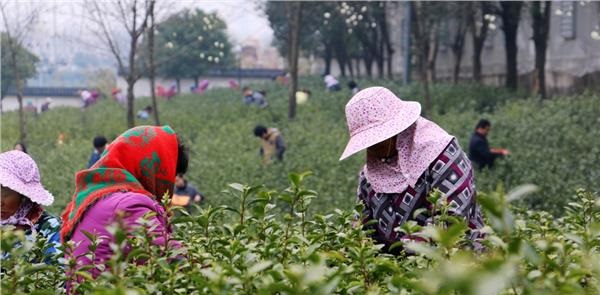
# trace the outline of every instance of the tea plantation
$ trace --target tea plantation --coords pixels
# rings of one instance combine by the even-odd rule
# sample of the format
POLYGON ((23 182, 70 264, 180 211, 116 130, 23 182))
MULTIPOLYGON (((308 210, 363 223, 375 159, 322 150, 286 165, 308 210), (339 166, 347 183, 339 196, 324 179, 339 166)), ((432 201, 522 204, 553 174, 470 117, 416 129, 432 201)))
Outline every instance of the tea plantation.
MULTIPOLYGON (((432 226, 422 227, 408 222, 398 230, 428 238, 432 243, 409 244, 400 256, 383 255, 356 223, 356 215, 361 211, 355 200, 357 175, 362 163, 362 155, 338 163, 338 158, 348 138, 343 107, 350 97, 348 92, 326 93, 316 79, 306 79, 300 85, 314 92, 307 104, 298 106, 298 117, 290 122, 286 117, 286 88, 273 84, 257 85, 267 91, 270 107, 264 110, 242 105, 240 93, 227 89, 213 90, 201 96, 181 95, 171 102, 159 102, 162 123, 171 125, 185 140, 191 149, 190 179, 208 198, 194 214, 178 213, 172 221, 176 238, 185 246, 181 249, 149 247, 150 237, 143 233, 127 236, 118 225, 110 228, 117 238, 116 249, 128 242, 134 248, 127 256, 118 251, 109 264, 111 268, 94 281, 86 272, 66 273, 61 266, 34 262, 55 261, 58 257, 44 257, 42 248, 9 231, 2 231, 1 249, 12 254, 2 262, 1 294, 62 294, 65 280, 80 277, 73 291, 94 294, 553 294, 599 294, 599 95, 591 93, 542 101, 499 89, 470 85, 437 85, 432 88, 434 110, 428 117, 457 137, 464 149, 477 119, 487 118, 494 124, 489 138, 491 145, 509 148, 513 154, 497 163, 494 170, 477 171, 478 198, 487 220, 485 249, 481 254, 468 250, 469 242, 464 236, 465 224, 443 214, 432 226), (259 143, 251 129, 258 123, 279 128, 288 144, 284 162, 262 168, 258 154, 259 143), (139 267, 130 262, 141 259, 147 262, 139 267), (13 243, 20 240, 25 247, 13 248, 13 243), (312 175, 297 173, 292 171, 311 171, 312 175)), ((73 192, 73 172, 84 168, 91 151, 91 139, 98 134, 113 138, 125 130, 124 110, 113 101, 103 101, 85 112, 70 108, 57 108, 36 118, 29 117, 29 150, 41 169, 43 183, 57 198, 50 211, 59 213, 73 192), (56 143, 59 132, 66 135, 64 144, 56 143)), ((18 121, 15 112, 2 115, 2 151, 11 149, 18 137, 18 121)), ((400 87, 392 83, 360 81, 360 86, 385 85, 405 100, 419 100, 417 86, 400 87)), ((445 204, 437 201, 437 193, 430 197, 444 211, 445 204)), ((143 99, 137 102, 137 110, 149 102, 143 99)), ((66 244, 63 250, 68 252, 72 245, 66 244)))
MULTIPOLYGON (((159 105, 161 124, 170 124, 191 148, 191 164, 188 176, 192 184, 207 196, 208 203, 215 206, 229 203, 221 193, 227 183, 264 184, 271 187, 283 187, 287 184, 286 175, 292 171, 311 171, 314 175, 306 184, 321 194, 316 201, 320 210, 339 208, 348 209, 354 205, 358 174, 364 155, 360 154, 340 163, 338 159, 348 139, 344 108, 351 95, 347 89, 337 93, 326 93, 318 79, 308 79, 301 82, 301 87, 311 89, 313 94, 307 104, 298 106, 298 117, 290 123, 287 118, 287 88, 269 82, 257 88, 266 90, 270 105, 267 109, 261 110, 243 105, 240 93, 227 89, 213 90, 201 96, 183 94, 170 103, 161 101, 159 105), (251 132, 256 124, 276 127, 282 132, 288 148, 284 162, 264 168, 260 166, 259 141, 251 132)), ((438 85, 432 91, 435 111, 427 116, 459 139, 460 144, 466 151, 469 138, 477 121, 481 118, 488 118, 493 124, 489 137, 490 145, 508 148, 513 154, 497 163, 495 170, 478 172, 477 185, 480 191, 492 191, 501 183, 507 189, 527 182, 539 186, 540 190, 524 200, 529 208, 544 209, 560 214, 569 197, 579 188, 597 191, 599 187, 599 95, 595 94, 554 98, 545 102, 501 89, 469 85, 461 86, 438 85)), ((56 203, 49 209, 57 214, 63 209, 74 188, 74 172, 85 168, 92 150, 92 138, 102 134, 111 140, 125 130, 125 110, 112 101, 104 100, 85 112, 72 108, 57 108, 36 118, 29 118, 29 151, 40 167, 44 185, 55 195, 56 203), (56 144, 60 132, 67 136, 63 145, 56 144)), ((12 149, 18 138, 18 118, 15 112, 2 115, 1 151, 12 149)), ((400 98, 420 101, 418 86, 400 87, 392 82, 360 81, 360 86, 381 85, 391 88, 400 98)), ((148 99, 137 100, 136 111, 149 103, 148 99)), ((151 120, 145 121, 136 120, 138 124, 152 124, 151 120)))

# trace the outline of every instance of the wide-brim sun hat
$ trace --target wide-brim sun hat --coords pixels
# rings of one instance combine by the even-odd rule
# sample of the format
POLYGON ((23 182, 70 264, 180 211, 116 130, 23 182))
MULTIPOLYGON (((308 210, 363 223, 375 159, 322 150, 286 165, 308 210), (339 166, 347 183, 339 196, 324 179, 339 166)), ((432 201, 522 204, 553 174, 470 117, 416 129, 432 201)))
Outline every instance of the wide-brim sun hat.
POLYGON ((0 185, 8 188, 30 199, 33 202, 45 206, 51 205, 54 201, 53 195, 44 188, 41 183, 39 171, 35 161, 28 155, 20 151, 17 150, 0 153, 0 185))
POLYGON ((386 88, 382 87, 369 87, 355 94, 347 104, 345 110, 350 137, 345 149, 339 160, 343 160, 354 154, 376 144, 392 137, 400 133, 412 125, 420 116, 421 110, 421 106, 418 102, 410 101, 403 101, 386 88))

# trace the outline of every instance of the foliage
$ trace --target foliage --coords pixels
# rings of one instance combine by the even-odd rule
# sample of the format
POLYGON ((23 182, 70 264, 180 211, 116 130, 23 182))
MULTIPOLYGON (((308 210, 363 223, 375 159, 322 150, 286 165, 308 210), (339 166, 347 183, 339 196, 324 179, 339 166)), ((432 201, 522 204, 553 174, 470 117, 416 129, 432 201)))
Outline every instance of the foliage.
MULTIPOLYGON (((212 67, 225 67, 234 62, 231 53, 232 46, 228 40, 226 23, 214 13, 206 13, 200 9, 190 10, 186 9, 170 17, 162 23, 157 24, 155 43, 155 59, 157 66, 157 75, 172 78, 192 78, 199 77, 212 67)), ((147 44, 140 46, 142 60, 145 60, 147 44)))
MULTIPOLYGON (((518 188, 506 194, 501 188, 492 193, 478 195, 489 226, 485 227, 486 236, 481 242, 487 247, 482 254, 471 251, 465 236, 466 224, 443 214, 434 224, 422 228, 414 224, 407 224, 400 229, 427 238, 428 242, 407 244, 399 257, 380 253, 381 245, 376 245, 356 223, 361 206, 349 211, 336 209, 331 213, 306 218, 305 213, 313 200, 325 197, 305 188, 303 183, 308 173, 288 175, 289 187, 282 191, 274 191, 261 186, 231 184, 225 193, 234 199, 232 206, 206 207, 193 217, 185 214, 171 220, 177 240, 183 243, 183 248, 177 249, 151 245, 152 237, 142 230, 128 236, 121 226, 113 225, 109 228, 117 239, 112 247, 117 250, 108 263, 109 268, 94 280, 83 270, 77 273, 70 271, 75 260, 64 261, 66 272, 56 261, 57 257, 43 257, 42 240, 35 243, 24 241, 20 231, 2 230, 2 250, 11 254, 3 261, 2 294, 61 294, 64 281, 80 276, 80 281, 73 286, 78 293, 112 294, 556 294, 597 294, 599 289, 599 198, 585 191, 580 190, 567 206, 565 217, 557 219, 545 212, 512 209, 510 202, 523 196, 530 188, 518 188), (121 250, 125 244, 132 245, 128 253, 121 250), (35 262, 45 260, 56 264, 47 265, 35 262), (134 264, 138 260, 146 261, 142 266, 134 264), (278 212, 289 212, 277 219, 278 212), (23 247, 13 247, 16 242, 22 243, 23 247)), ((429 199, 444 213, 446 206, 433 195, 429 199)), ((92 251, 98 238, 90 234, 92 251)), ((68 253, 73 246, 70 242, 62 248, 68 253)))
MULTIPOLYGON (((159 101, 163 123, 171 125, 191 149, 191 161, 188 179, 207 196, 207 203, 213 206, 228 205, 231 201, 220 196, 224 183, 237 182, 276 187, 286 185, 286 171, 312 171, 314 176, 306 183, 326 197, 315 200, 316 207, 324 210, 333 208, 350 209, 356 193, 358 172, 363 164, 361 154, 339 163, 338 159, 348 139, 344 107, 350 96, 350 90, 331 93, 324 90, 319 77, 300 80, 300 87, 313 91, 308 103, 298 106, 297 120, 290 122, 286 120, 287 102, 287 88, 271 82, 254 87, 267 90, 270 107, 262 111, 242 104, 239 92, 226 89, 211 90, 202 96, 182 95, 170 102, 159 101), (277 127, 283 134, 287 147, 283 162, 264 167, 260 166, 259 141, 251 132, 257 123, 277 127)), ((506 147, 513 153, 504 159, 498 160, 493 170, 476 171, 477 188, 481 191, 493 191, 500 182, 506 187, 513 187, 523 183, 534 183, 542 189, 524 200, 532 208, 545 208, 558 215, 567 201, 565 197, 578 187, 596 192, 599 186, 599 125, 598 94, 591 93, 578 96, 558 97, 545 102, 516 96, 507 90, 475 85, 433 85, 432 97, 435 113, 429 118, 457 137, 465 151, 475 123, 481 118, 488 118, 493 124, 489 140, 492 147, 506 147)), ((61 212, 74 190, 74 172, 85 168, 92 149, 91 140, 98 135, 104 135, 111 141, 125 129, 121 115, 123 110, 117 103, 110 100, 103 100, 85 112, 70 108, 55 108, 36 118, 29 118, 29 151, 40 167, 43 183, 56 197, 55 204, 49 208, 53 213, 61 212), (63 145, 57 144, 57 137, 64 132, 66 139, 63 145)), ((16 112, 2 114, 2 151, 12 149, 18 138, 18 121, 16 112)), ((389 88, 404 100, 419 100, 419 86, 400 87, 395 81, 359 81, 361 87, 381 85, 389 88)), ((141 109, 150 103, 147 99, 136 100, 136 108, 141 109)), ((142 125, 151 122, 139 121, 142 125)))
MULTIPOLYGON (((347 20, 345 15, 341 13, 341 4, 336 2, 305 2, 302 7, 301 26, 299 34, 299 40, 301 49, 306 57, 312 54, 326 59, 326 64, 334 57, 345 66, 348 58, 360 56, 361 48, 357 39, 350 32, 349 27, 351 26, 347 20)), ((273 42, 275 46, 283 56, 286 56, 288 49, 288 20, 283 12, 287 4, 283 2, 271 1, 265 3, 263 9, 268 18, 270 25, 274 32, 274 38, 273 42)), ((356 2, 360 4, 373 6, 372 4, 363 2, 356 2)), ((355 23, 361 19, 355 19, 355 23)))
MULTIPOLYGON (((301 15, 301 26, 299 32, 299 42, 301 50, 311 52, 318 49, 320 43, 318 30, 317 17, 324 5, 330 5, 324 2, 311 2, 309 3, 303 3, 301 15)), ((282 56, 287 56, 288 48, 287 48, 289 36, 289 22, 285 14, 287 3, 276 1, 268 1, 263 4, 263 9, 269 21, 271 27, 274 32, 273 44, 278 50, 282 56)))
POLYGON ((461 145, 465 147, 468 143, 469 130, 466 126, 465 117, 471 117, 473 124, 481 117, 488 118, 493 124, 490 138, 491 146, 508 147, 512 154, 495 163, 495 169, 480 171, 477 178, 477 187, 486 191, 493 189, 500 181, 509 186, 521 183, 534 183, 543 188, 540 193, 536 193, 521 201, 530 209, 545 209, 555 214, 560 214, 567 201, 562 197, 569 193, 569 188, 585 187, 597 191, 599 174, 599 128, 599 113, 596 101, 587 99, 583 95, 573 97, 555 98, 550 101, 541 102, 535 99, 517 101, 500 106, 493 113, 483 114, 455 111, 445 114, 445 126, 459 136, 461 145))
MULTIPOLYGON (((15 78, 12 66, 11 55, 11 49, 9 46, 8 35, 3 32, 0 34, 1 38, 0 42, 1 48, 0 50, 1 54, 1 92, 0 96, 3 97, 10 86, 16 87, 15 78)), ((35 64, 39 61, 39 58, 24 47, 19 46, 16 48, 17 52, 17 65, 21 79, 24 81, 29 78, 35 76, 36 72, 35 64)))
MULTIPOLYGON (((383 74, 385 61, 392 67, 392 59, 388 57, 394 52, 390 41, 394 39, 389 32, 386 11, 396 6, 396 3, 379 1, 378 2, 368 1, 334 2, 309 2, 303 3, 302 11, 300 37, 300 46, 305 56, 313 55, 323 58, 325 63, 325 72, 330 72, 331 60, 335 58, 340 68, 341 76, 345 77, 347 68, 353 77, 354 66, 352 60, 364 60, 368 76, 371 76, 373 62, 377 67, 380 78, 383 74)), ((273 1, 268 1, 263 5, 263 9, 269 21, 275 37, 273 41, 274 46, 278 48, 281 54, 285 56, 288 50, 288 25, 286 16, 282 12, 288 3, 273 1)))

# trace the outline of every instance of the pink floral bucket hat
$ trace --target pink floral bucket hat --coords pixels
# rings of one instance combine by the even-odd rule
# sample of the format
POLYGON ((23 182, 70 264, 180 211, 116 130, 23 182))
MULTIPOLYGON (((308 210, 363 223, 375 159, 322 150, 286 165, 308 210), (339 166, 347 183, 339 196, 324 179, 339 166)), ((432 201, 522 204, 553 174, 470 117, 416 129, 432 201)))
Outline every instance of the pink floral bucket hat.
POLYGON ((38 167, 33 159, 25 153, 17 150, 0 153, 0 185, 11 189, 28 198, 33 202, 45 206, 51 205, 53 203, 54 199, 53 195, 44 188, 41 183, 38 167))
POLYGON ((418 102, 408 101, 403 101, 386 88, 382 87, 369 87, 355 94, 347 104, 345 108, 347 123, 350 135, 350 139, 339 160, 343 160, 360 151, 394 136, 400 133, 412 125, 420 116, 421 110, 421 106, 418 102))

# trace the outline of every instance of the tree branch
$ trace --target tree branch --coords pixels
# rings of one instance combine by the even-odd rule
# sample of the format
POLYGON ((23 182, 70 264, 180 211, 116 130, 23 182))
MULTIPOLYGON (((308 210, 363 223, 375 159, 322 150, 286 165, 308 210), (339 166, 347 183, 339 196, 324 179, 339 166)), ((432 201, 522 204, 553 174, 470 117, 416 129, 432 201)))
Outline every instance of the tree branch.
MULTIPOLYGON (((119 0, 116 5, 120 14, 121 20, 122 23, 129 34, 131 35, 131 32, 135 29, 130 28, 128 25, 128 18, 126 14, 123 1, 119 0)), ((135 20, 135 13, 134 15, 134 22, 135 20)), ((134 6, 135 8, 135 4, 134 2, 134 6)), ((135 27, 135 22, 134 25, 135 27)))
POLYGON ((100 26, 101 30, 100 37, 104 39, 117 61, 120 71, 123 71, 125 68, 121 56, 120 51, 118 46, 111 35, 103 13, 101 11, 97 1, 92 1, 94 10, 90 11, 93 16, 97 17, 92 19, 95 23, 100 26))

